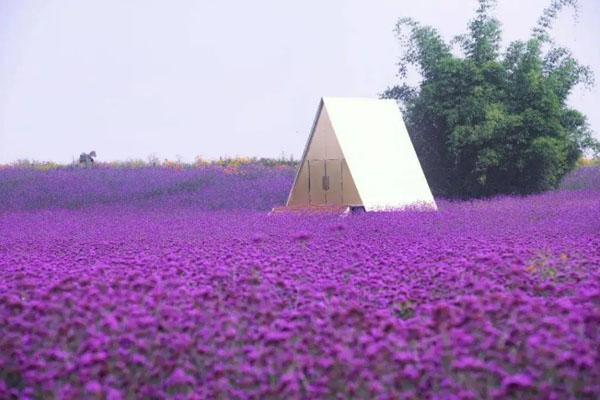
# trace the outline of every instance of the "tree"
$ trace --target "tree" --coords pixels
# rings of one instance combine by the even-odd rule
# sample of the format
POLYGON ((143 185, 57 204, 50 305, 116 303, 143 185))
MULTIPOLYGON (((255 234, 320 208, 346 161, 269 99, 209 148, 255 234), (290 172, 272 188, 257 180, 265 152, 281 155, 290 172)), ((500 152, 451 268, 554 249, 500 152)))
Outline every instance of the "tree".
POLYGON ((408 18, 402 18, 397 23, 396 32, 404 51, 399 63, 399 75, 405 81, 409 66, 415 66, 422 78, 418 87, 411 87, 405 82, 386 90, 381 97, 397 99, 401 104, 412 140, 434 194, 462 198, 493 196, 497 194, 527 194, 555 188, 565 174, 574 168, 579 157, 587 150, 600 152, 600 145, 593 137, 583 114, 567 106, 566 101, 573 88, 578 85, 593 86, 593 76, 589 68, 578 63, 568 49, 556 46, 548 33, 562 8, 569 6, 577 9, 577 0, 554 0, 543 12, 529 39, 512 43, 501 53, 501 25, 493 15, 495 0, 479 0, 479 6, 464 35, 457 36, 450 44, 445 43, 437 30, 408 18), (455 44, 463 52, 455 55, 455 44))

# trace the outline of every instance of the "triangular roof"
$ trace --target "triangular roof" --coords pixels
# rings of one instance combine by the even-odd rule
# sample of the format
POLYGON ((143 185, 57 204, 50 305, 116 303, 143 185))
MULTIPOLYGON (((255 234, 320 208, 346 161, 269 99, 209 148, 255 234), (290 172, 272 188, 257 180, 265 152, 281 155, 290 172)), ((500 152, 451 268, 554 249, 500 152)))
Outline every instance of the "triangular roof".
MULTIPOLYGON (((312 140, 319 117, 325 109, 361 200, 366 210, 396 209, 414 205, 424 205, 437 208, 402 118, 397 102, 387 99, 351 98, 325 97, 321 100, 309 139, 304 150, 301 166, 304 162, 312 140)), ((290 197, 300 172, 299 168, 290 197)))

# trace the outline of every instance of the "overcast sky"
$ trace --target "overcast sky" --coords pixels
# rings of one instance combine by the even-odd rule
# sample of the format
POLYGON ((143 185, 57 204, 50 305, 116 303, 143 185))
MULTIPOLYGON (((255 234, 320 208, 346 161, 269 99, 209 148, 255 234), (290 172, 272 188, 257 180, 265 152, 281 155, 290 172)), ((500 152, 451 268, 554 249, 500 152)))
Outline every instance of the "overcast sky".
MULTIPOLYGON (((321 96, 350 96, 373 97, 397 81, 396 65, 400 52, 393 30, 397 18, 407 16, 438 28, 447 39, 463 32, 476 6, 476 0, 312 0, 292 1, 270 0, 237 1, 137 0, 0 0, 0 164, 22 158, 69 162, 82 151, 96 150, 99 160, 122 160, 156 155, 161 158, 192 160, 197 154, 207 159, 222 156, 300 156, 321 96)), ((571 48, 580 61, 591 66, 600 82, 600 0, 581 0, 578 18, 570 10, 562 13, 554 30, 557 42, 571 48)), ((548 0, 500 0, 496 11, 503 25, 504 42, 526 38, 548 0)), ((578 90, 571 95, 570 104, 587 114, 596 136, 600 138, 600 84, 590 91, 578 90)))

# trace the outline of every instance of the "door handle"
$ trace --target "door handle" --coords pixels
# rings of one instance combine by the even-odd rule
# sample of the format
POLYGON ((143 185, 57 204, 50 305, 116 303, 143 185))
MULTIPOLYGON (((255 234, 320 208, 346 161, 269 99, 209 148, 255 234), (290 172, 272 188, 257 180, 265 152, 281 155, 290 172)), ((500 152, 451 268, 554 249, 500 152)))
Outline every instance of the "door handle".
POLYGON ((323 176, 322 179, 322 186, 323 190, 329 190, 329 176, 323 176))

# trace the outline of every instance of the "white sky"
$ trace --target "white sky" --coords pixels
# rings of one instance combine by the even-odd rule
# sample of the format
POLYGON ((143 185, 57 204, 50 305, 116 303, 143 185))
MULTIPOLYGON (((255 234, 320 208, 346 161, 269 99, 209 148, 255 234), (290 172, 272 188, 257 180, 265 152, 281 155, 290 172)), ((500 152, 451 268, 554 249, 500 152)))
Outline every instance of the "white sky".
MULTIPOLYGON (((476 6, 476 0, 311 0, 293 1, 270 0, 237 1, 181 0, 0 0, 0 164, 22 158, 68 162, 82 151, 96 150, 99 160, 122 160, 155 154, 161 158, 192 160, 196 154, 208 159, 223 156, 259 156, 300 155, 321 96, 374 96, 397 82, 396 65, 400 52, 393 30, 397 18, 409 16, 439 29, 448 38, 463 32, 476 6)), ((580 12, 576 23, 572 11, 562 12, 554 32, 558 43, 570 47, 581 62, 591 66, 600 82, 600 0, 580 0, 580 12)), ((526 38, 548 0, 499 0, 497 14, 503 25, 505 42, 526 38)), ((587 114, 596 136, 600 138, 600 83, 592 91, 577 90, 570 98, 571 105, 587 114)))

